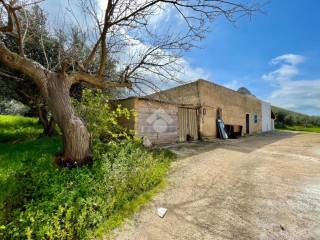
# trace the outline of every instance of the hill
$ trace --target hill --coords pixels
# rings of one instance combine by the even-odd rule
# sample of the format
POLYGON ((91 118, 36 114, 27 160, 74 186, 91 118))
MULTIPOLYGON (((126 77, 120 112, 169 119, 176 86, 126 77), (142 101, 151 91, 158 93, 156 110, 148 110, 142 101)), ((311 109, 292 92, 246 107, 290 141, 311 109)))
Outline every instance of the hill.
POLYGON ((274 106, 272 106, 272 111, 275 113, 276 117, 275 126, 278 128, 282 128, 288 126, 294 126, 315 127, 320 127, 320 116, 312 116, 288 110, 274 106))

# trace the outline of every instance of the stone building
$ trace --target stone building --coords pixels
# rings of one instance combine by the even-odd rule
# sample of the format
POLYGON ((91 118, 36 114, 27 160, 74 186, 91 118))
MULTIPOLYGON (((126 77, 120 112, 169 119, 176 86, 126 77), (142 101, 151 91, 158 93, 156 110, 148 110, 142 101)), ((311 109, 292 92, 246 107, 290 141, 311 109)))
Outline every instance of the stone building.
POLYGON ((124 123, 131 129, 135 130, 137 136, 146 138, 155 144, 161 144, 179 142, 202 139, 203 140, 219 137, 219 132, 217 126, 217 119, 222 119, 225 125, 225 128, 229 136, 240 136, 270 131, 273 130, 271 114, 271 105, 258 99, 252 95, 235 91, 205 80, 197 80, 197 81, 153 94, 146 97, 133 97, 122 100, 120 100, 120 104, 130 109, 134 109, 137 115, 128 122, 124 123))

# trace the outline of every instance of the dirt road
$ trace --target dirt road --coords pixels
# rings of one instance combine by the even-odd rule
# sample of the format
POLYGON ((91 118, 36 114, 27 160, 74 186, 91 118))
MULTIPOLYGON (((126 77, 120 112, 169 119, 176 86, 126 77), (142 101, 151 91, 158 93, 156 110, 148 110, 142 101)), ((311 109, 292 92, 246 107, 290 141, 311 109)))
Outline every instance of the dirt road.
POLYGON ((157 239, 161 240, 174 239, 287 239, 320 239, 320 134, 298 134, 285 132, 250 137, 225 142, 217 141, 213 143, 191 144, 180 145, 172 149, 182 157, 174 163, 168 178, 168 186, 154 198, 154 200, 137 214, 121 229, 117 231, 117 239, 157 239), (167 215, 162 219, 156 215, 156 207, 164 207, 168 209, 167 215))

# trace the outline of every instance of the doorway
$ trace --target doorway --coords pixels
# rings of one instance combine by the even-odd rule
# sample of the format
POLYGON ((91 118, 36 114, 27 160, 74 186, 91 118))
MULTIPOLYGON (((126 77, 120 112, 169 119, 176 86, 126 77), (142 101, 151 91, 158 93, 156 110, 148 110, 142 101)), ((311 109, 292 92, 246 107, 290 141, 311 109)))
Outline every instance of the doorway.
POLYGON ((246 134, 249 134, 250 132, 250 115, 248 114, 246 114, 246 134))
POLYGON ((178 110, 179 130, 179 141, 182 142, 192 140, 198 140, 198 111, 197 109, 189 108, 181 108, 181 106, 178 110))

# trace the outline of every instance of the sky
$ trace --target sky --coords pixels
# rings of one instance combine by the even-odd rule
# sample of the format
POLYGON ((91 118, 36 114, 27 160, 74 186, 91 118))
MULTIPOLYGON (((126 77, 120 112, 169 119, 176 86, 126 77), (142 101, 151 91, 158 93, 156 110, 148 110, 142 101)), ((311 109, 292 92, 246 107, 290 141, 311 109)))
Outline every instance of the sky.
MULTIPOLYGON (((184 80, 191 81, 201 78, 226 86, 235 90, 243 86, 247 88, 257 97, 274 105, 295 111, 312 115, 320 115, 320 15, 318 11, 320 7, 320 0, 270 0, 263 8, 264 13, 258 13, 251 18, 244 17, 238 20, 236 24, 232 24, 222 17, 210 24, 210 31, 202 42, 198 43, 200 48, 196 48, 184 54, 182 59, 185 69, 184 80)), ((45 9, 52 15, 61 11, 61 4, 67 1, 57 0, 46 0, 45 9)), ((173 24, 163 19, 171 19, 160 13, 154 20, 154 24, 173 24)))

